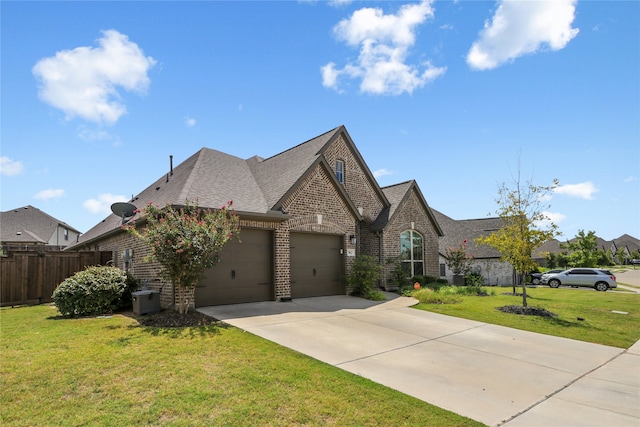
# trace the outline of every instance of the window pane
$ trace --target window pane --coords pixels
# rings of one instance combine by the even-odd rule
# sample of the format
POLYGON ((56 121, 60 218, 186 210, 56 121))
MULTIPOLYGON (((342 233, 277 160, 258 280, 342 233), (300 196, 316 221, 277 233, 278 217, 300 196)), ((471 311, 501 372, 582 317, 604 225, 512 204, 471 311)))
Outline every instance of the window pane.
POLYGON ((411 239, 410 232, 407 231, 400 234, 400 255, 401 259, 406 260, 411 260, 411 239))
POLYGON ((413 259, 416 260, 422 260, 423 258, 423 240, 421 235, 416 232, 413 232, 413 259))
POLYGON ((336 163, 336 176, 338 180, 338 181, 342 183, 344 178, 344 165, 343 161, 339 160, 337 160, 336 163))
POLYGON ((413 263, 414 269, 414 275, 418 275, 422 276, 424 275, 423 264, 422 262, 415 262, 413 263))
POLYGON ((411 262, 402 262, 401 265, 401 267, 405 277, 409 278, 412 277, 411 270, 411 262))

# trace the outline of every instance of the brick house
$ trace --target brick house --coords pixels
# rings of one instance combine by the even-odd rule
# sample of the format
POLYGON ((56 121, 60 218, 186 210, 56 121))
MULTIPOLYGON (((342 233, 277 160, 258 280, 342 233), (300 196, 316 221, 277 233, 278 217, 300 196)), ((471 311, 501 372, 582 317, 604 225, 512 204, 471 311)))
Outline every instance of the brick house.
MULTIPOLYGON (((219 208, 231 200, 240 220, 240 241, 232 241, 222 250, 220 263, 207 271, 195 291, 195 305, 201 306, 275 300, 347 293, 344 278, 357 254, 375 255, 385 267, 381 286, 388 284, 392 266, 386 264, 386 259, 402 255, 406 274, 438 275, 438 239, 442 231, 414 180, 384 188, 379 186, 343 125, 332 130, 267 159, 255 156, 245 160, 211 149, 203 148, 180 164, 132 199, 131 203, 141 208, 148 204, 182 206, 186 200, 195 201, 202 207, 219 208)), ((72 250, 95 249, 113 251, 113 264, 126 269, 150 288, 160 290, 162 307, 171 307, 175 298, 172 285, 158 279, 159 266, 141 261, 148 252, 142 243, 121 229, 121 218, 111 215, 82 236, 72 250)))

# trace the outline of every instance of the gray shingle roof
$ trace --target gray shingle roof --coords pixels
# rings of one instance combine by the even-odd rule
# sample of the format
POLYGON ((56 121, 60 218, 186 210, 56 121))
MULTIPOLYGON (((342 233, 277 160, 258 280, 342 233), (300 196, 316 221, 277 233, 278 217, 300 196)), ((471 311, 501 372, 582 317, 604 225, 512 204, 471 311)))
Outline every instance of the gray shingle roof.
MULTIPOLYGON (((184 205, 187 200, 204 208, 219 208, 231 200, 236 211, 242 214, 268 214, 296 182, 319 158, 324 147, 343 127, 341 126, 308 141, 267 159, 255 156, 245 160, 213 149, 203 148, 173 169, 173 173, 162 176, 130 201, 138 208, 143 209, 149 202, 161 207, 168 204, 176 206, 184 205)), ((122 219, 112 214, 80 237, 79 244, 85 244, 108 233, 119 230, 122 219)))
MULTIPOLYGON (((188 201, 192 203, 197 202, 200 207, 207 208, 219 208, 225 205, 229 201, 233 201, 233 208, 239 212, 264 214, 269 211, 269 207, 261 190, 252 174, 247 161, 213 149, 203 148, 173 169, 173 174, 168 173, 157 180, 130 201, 140 210, 151 203, 161 207, 167 205, 182 206, 188 201)), ((120 228, 121 220, 118 216, 112 214, 80 237, 79 242, 81 244, 120 228)))
POLYGON ((30 205, 2 212, 0 212, 0 233, 2 242, 7 242, 34 243, 47 244, 56 231, 58 226, 62 226, 76 233, 80 233, 79 231, 65 223, 30 205))
POLYGON ((640 240, 631 236, 627 234, 625 234, 613 240, 613 244, 614 243, 618 249, 626 247, 630 251, 628 252, 632 252, 635 250, 640 251, 640 240))
POLYGON ((456 248, 467 239, 467 253, 472 255, 476 258, 500 258, 500 253, 492 247, 485 245, 478 245, 475 241, 476 238, 489 234, 494 229, 485 230, 485 228, 493 227, 499 218, 487 218, 487 220, 455 220, 434 209, 431 209, 435 216, 443 231, 444 235, 439 240, 439 251, 441 255, 445 255, 447 248, 456 248), (480 228, 474 229, 470 226, 476 226, 480 228))

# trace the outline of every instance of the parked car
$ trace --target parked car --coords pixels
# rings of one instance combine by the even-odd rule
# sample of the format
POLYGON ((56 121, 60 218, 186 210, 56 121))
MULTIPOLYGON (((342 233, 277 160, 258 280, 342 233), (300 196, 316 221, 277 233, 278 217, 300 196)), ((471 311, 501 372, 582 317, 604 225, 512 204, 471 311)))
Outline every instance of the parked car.
POLYGON ((574 268, 556 273, 546 273, 541 276, 540 283, 549 285, 552 289, 563 285, 577 287, 592 287, 599 291, 605 291, 611 288, 617 288, 616 276, 608 270, 592 268, 574 268))
POLYGON ((530 279, 530 283, 534 285, 538 285, 540 282, 540 278, 541 280, 542 273, 534 272, 530 273, 529 272, 528 276, 530 279))

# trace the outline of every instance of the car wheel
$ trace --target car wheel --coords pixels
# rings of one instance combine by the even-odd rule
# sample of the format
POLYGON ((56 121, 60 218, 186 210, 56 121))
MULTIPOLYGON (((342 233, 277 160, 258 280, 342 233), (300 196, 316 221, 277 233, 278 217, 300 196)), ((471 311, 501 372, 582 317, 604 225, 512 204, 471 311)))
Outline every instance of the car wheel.
POLYGON ((603 292, 608 290, 608 284, 605 282, 599 282, 595 284, 595 289, 598 291, 603 291, 603 292))
POLYGON ((540 279, 538 278, 533 278, 532 280, 532 284, 534 285, 538 285, 540 283, 540 279))
POLYGON ((549 286, 552 288, 558 288, 560 285, 560 281, 556 279, 553 279, 549 281, 549 286))

